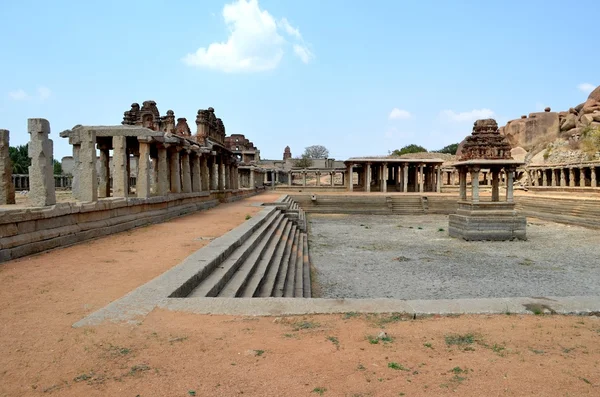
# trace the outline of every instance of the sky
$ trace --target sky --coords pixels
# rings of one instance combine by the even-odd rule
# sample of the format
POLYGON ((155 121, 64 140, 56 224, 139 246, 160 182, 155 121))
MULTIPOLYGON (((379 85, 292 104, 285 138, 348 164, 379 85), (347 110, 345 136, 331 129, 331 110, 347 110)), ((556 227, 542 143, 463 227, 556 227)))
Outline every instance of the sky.
POLYGON ((575 9, 570 2, 554 0, 424 1, 281 0, 177 1, 145 0, 64 1, 3 0, 0 4, 3 33, 0 37, 0 128, 11 130, 11 146, 25 144, 29 138, 26 128, 28 117, 49 119, 56 160, 71 154, 71 146, 58 133, 75 125, 118 125, 131 103, 155 100, 162 116, 171 108, 177 117, 185 117, 194 132, 196 111, 212 106, 225 125, 227 134, 242 133, 260 149, 262 158, 280 159, 287 144, 297 157, 310 145, 326 145, 332 158, 340 160, 355 156, 383 155, 409 144, 419 144, 432 151, 460 141, 471 132, 474 120, 493 117, 501 125, 524 114, 543 110, 547 106, 560 112, 583 102, 600 80, 597 21, 594 16, 600 14, 599 0, 579 0, 575 9))

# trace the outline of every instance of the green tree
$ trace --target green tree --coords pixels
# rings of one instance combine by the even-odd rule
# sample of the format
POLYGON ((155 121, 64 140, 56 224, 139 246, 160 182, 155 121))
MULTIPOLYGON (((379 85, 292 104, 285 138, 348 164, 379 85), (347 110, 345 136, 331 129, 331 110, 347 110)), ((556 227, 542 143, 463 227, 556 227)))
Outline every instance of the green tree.
POLYGON ((427 151, 427 149, 421 146, 415 144, 411 144, 406 146, 405 146, 400 149, 397 149, 392 152, 392 155, 399 156, 410 153, 428 152, 427 151))
POLYGON ((53 162, 54 175, 61 175, 63 174, 62 165, 58 160, 54 159, 53 162))
POLYGON ((460 143, 455 143, 446 146, 443 148, 434 152, 438 153, 442 153, 454 155, 456 154, 459 144, 460 143))
POLYGON ((31 164, 31 160, 28 155, 28 144, 24 145, 20 145, 15 147, 9 147, 9 155, 11 160, 12 166, 12 172, 15 174, 28 174, 28 168, 31 164))
POLYGON ((294 167, 301 168, 307 168, 312 167, 313 163, 312 159, 305 154, 303 154, 302 157, 294 159, 294 167))

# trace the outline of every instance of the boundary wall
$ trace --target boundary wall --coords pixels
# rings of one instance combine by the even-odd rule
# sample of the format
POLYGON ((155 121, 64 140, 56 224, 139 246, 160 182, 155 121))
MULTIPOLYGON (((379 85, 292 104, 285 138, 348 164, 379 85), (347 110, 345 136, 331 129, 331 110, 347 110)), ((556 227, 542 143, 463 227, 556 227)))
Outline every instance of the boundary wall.
POLYGON ((201 192, 152 197, 146 199, 138 198, 109 198, 90 203, 74 202, 57 203, 51 206, 0 210, 0 262, 6 261, 52 249, 70 245, 91 239, 125 231, 133 228, 166 221, 179 216, 214 207, 221 202, 231 202, 255 195, 264 189, 244 189, 219 192, 201 192))

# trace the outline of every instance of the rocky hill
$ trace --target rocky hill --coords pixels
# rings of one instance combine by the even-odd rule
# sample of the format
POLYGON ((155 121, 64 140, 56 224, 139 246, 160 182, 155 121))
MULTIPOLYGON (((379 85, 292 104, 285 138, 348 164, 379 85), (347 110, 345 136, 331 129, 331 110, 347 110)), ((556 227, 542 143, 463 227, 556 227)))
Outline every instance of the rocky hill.
POLYGON ((532 164, 572 163, 600 159, 600 86, 590 93, 587 101, 567 111, 553 112, 547 107, 544 112, 531 113, 518 119, 509 121, 505 126, 500 128, 501 134, 505 135, 514 148, 522 148, 526 153, 524 157, 525 161, 532 164))

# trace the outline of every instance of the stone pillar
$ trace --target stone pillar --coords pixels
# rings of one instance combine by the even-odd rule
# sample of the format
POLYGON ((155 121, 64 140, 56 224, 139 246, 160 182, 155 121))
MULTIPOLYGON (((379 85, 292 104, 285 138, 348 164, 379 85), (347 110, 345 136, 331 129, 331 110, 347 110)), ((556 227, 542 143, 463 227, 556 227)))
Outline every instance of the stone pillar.
POLYGON ((168 194, 170 186, 169 181, 169 169, 167 148, 163 146, 159 146, 157 150, 158 155, 157 162, 157 175, 157 194, 160 196, 164 196, 168 194))
POLYGON ((513 186, 514 169, 507 169, 506 172, 507 177, 506 196, 506 201, 508 202, 512 202, 514 201, 513 194, 514 184, 513 186))
POLYGON ((210 186, 211 180, 210 175, 210 171, 208 163, 208 159, 207 154, 201 154, 200 161, 201 183, 202 188, 200 189, 203 191, 210 191, 210 186))
POLYGON ((405 162, 402 166, 402 171, 403 181, 402 185, 403 191, 404 193, 408 192, 408 166, 405 162))
POLYGON ((492 176, 492 201, 494 202, 498 202, 499 200, 499 171, 497 170, 491 170, 492 176))
POLYGON ((199 154, 195 152, 192 152, 191 157, 191 172, 192 192, 200 192, 202 189, 202 183, 201 179, 202 179, 201 173, 200 160, 199 154))
POLYGON ((316 186, 320 186, 320 183, 321 175, 320 171, 318 171, 315 173, 316 177, 316 186))
POLYGON ((481 170, 477 167, 473 167, 471 170, 471 174, 472 196, 472 201, 475 202, 479 202, 479 172, 481 170))
POLYGON ((98 184, 96 162, 96 136, 95 131, 79 132, 80 142, 80 150, 79 154, 80 160, 79 191, 79 195, 78 200, 85 202, 93 202, 98 200, 98 184))
POLYGON ((255 186, 254 169, 250 169, 249 172, 249 186, 252 190, 253 188, 254 190, 255 186))
POLYGON ((584 187, 586 186, 585 179, 585 170, 582 166, 580 169, 580 187, 584 187))
POLYGON ((333 172, 330 172, 330 186, 333 187, 335 186, 335 174, 337 173, 333 172))
POLYGON ((382 165, 381 180, 381 191, 385 193, 387 192, 387 186, 388 172, 388 168, 387 163, 383 163, 382 165))
POLYGON ((303 178, 302 186, 305 187, 307 182, 307 178, 306 171, 304 171, 302 172, 303 178))
POLYGON ((575 187, 575 173, 574 168, 570 167, 569 170, 569 186, 571 187, 575 187))
POLYGON ((183 193, 188 193, 192 192, 192 182, 191 173, 190 156, 188 151, 182 151, 180 156, 181 158, 181 174, 182 186, 181 188, 183 193))
POLYGON ((441 166, 438 166, 436 170, 437 171, 436 178, 436 191, 437 193, 441 193, 442 181, 441 166))
POLYGON ((98 197, 104 198, 106 197, 110 197, 110 156, 109 149, 103 146, 99 148, 100 155, 99 158, 100 165, 99 180, 99 190, 98 197))
POLYGON ((423 187, 424 181, 424 165, 422 164, 420 164, 418 170, 419 179, 418 177, 419 192, 423 192, 424 190, 424 185, 423 187))
POLYGON ((221 191, 225 190, 225 170, 224 159, 222 155, 218 155, 218 183, 217 188, 220 192, 221 191))
POLYGON ((137 198, 146 198, 150 197, 150 176, 151 172, 150 155, 150 143, 145 141, 139 141, 139 147, 138 168, 136 186, 137 198))
POLYGON ((552 174, 551 175, 551 186, 555 187, 556 186, 557 186, 556 169, 551 169, 552 174))
POLYGON ((345 182, 346 186, 348 191, 351 192, 353 191, 353 165, 351 162, 347 167, 345 182))
POLYGON ((459 171, 459 182, 460 200, 464 200, 463 201, 467 199, 467 173, 466 168, 460 168, 459 171))
POLYGON ((288 186, 291 187, 292 185, 292 172, 290 171, 289 170, 287 174, 288 176, 288 186))
POLYGON ((0 130, 0 205, 11 204, 15 204, 15 187, 12 178, 12 165, 10 157, 9 144, 10 135, 8 130, 0 130))
POLYGON ((544 186, 544 187, 548 186, 547 174, 547 170, 546 169, 542 169, 542 186, 544 186))
POLYGON ((28 155, 31 159, 31 164, 29 167, 29 182, 30 186, 29 199, 33 206, 50 206, 56 203, 54 178, 53 175, 53 142, 47 137, 50 133, 50 123, 45 119, 38 118, 36 119, 28 119, 28 132, 30 135, 30 140, 28 146, 28 155))
POLYGON ((127 158, 126 137, 122 136, 113 136, 112 140, 113 142, 113 197, 127 197, 128 193, 128 184, 129 176, 127 173, 127 158))
POLYGON ((181 193, 181 173, 180 156, 179 152, 177 148, 173 148, 173 150, 169 152, 169 160, 170 182, 170 193, 181 193))
POLYGON ((564 168, 560 168, 560 185, 561 187, 565 187, 566 185, 566 175, 565 170, 564 168))
POLYGON ((597 183, 596 168, 593 164, 591 167, 591 187, 597 187, 597 183))
POLYGON ((72 144, 73 157, 72 182, 72 195, 75 200, 79 200, 79 181, 80 167, 81 169, 79 156, 80 148, 80 144, 79 137, 77 137, 75 142, 70 139, 70 143, 72 144))
POLYGON ((370 192, 371 188, 371 176, 372 178, 371 171, 371 163, 366 163, 365 176, 365 190, 366 192, 370 192))

